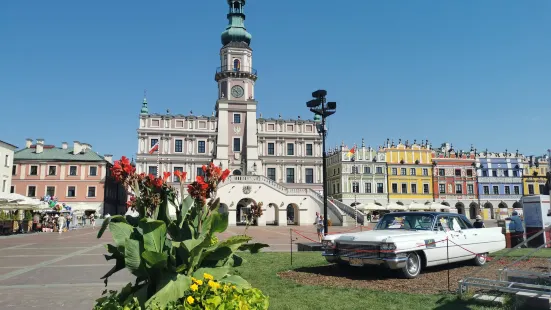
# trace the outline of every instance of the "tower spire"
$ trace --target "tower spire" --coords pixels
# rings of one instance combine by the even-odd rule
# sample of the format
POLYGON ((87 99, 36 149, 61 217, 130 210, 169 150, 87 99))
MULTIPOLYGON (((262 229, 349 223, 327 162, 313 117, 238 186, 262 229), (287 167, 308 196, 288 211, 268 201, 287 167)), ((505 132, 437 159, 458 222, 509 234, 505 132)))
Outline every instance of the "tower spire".
POLYGON ((221 39, 223 46, 224 46, 232 42, 243 42, 249 46, 252 38, 251 34, 247 32, 244 23, 246 17, 244 13, 244 7, 246 3, 246 0, 227 0, 229 7, 229 12, 227 16, 229 23, 225 31, 221 34, 221 39))
POLYGON ((149 114, 148 111, 148 105, 146 95, 147 97, 147 90, 144 89, 144 96, 142 104, 141 112, 140 113, 141 115, 145 115, 149 114))

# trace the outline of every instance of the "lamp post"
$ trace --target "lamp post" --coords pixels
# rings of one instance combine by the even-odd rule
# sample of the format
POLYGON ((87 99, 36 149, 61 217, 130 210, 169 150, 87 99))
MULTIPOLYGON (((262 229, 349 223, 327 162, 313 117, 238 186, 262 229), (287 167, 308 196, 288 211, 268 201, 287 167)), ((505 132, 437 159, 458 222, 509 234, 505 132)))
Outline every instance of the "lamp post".
POLYGON ((477 167, 476 160, 477 155, 477 151, 475 148, 474 152, 475 156, 474 160, 475 160, 472 165, 474 167, 476 174, 477 192, 478 210, 478 214, 481 214, 482 212, 482 208, 480 198, 480 190, 481 186, 479 182, 479 177, 478 173, 479 169, 482 173, 482 169, 484 168, 482 164, 481 164, 478 166, 477 167))
POLYGON ((327 90, 317 90, 312 93, 313 99, 307 102, 306 105, 313 113, 321 117, 321 124, 318 125, 318 131, 322 137, 322 169, 323 199, 324 211, 323 209, 324 217, 324 232, 326 236, 328 234, 327 203, 327 165, 326 158, 327 160, 326 147, 326 137, 327 131, 326 126, 326 118, 336 112, 336 102, 326 102, 327 90))
MULTIPOLYGON (((357 208, 357 192, 359 192, 359 184, 357 181, 358 168, 355 163, 355 153, 351 156, 353 156, 352 160, 354 163, 352 167, 353 168, 354 180, 354 185, 356 185, 358 187, 356 188, 353 187, 354 197, 354 203, 355 221, 355 227, 359 226, 358 225, 358 220, 357 222, 358 217, 357 208)), ((354 149, 356 146, 355 144, 354 149)))

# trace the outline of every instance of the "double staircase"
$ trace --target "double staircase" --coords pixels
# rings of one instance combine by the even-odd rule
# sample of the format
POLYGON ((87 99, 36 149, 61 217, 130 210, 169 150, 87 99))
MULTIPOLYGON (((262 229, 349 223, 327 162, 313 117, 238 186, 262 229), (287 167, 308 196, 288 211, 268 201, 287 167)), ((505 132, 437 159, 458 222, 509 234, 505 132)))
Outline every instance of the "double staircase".
MULTIPOLYGON (((264 176, 258 175, 236 176, 230 176, 228 181, 220 185, 222 186, 226 186, 233 183, 252 184, 261 184, 269 187, 286 196, 307 196, 316 201, 320 208, 320 210, 323 210, 323 196, 319 193, 309 188, 287 188, 264 176)), ((355 212, 354 208, 335 200, 327 199, 328 212, 334 226, 354 226, 356 223, 363 224, 365 219, 365 214, 361 212, 355 212)))

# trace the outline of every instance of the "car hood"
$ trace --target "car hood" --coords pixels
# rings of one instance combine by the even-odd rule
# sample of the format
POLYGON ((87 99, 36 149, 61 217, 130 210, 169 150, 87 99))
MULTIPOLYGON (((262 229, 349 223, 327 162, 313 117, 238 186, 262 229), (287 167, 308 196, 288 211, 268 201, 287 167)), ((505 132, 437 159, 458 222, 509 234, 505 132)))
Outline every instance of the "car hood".
POLYGON ((396 229, 394 230, 375 230, 356 233, 344 234, 335 239, 338 242, 345 242, 349 241, 354 242, 394 242, 400 240, 404 240, 416 238, 417 236, 422 235, 433 234, 433 231, 413 230, 408 230, 396 229))

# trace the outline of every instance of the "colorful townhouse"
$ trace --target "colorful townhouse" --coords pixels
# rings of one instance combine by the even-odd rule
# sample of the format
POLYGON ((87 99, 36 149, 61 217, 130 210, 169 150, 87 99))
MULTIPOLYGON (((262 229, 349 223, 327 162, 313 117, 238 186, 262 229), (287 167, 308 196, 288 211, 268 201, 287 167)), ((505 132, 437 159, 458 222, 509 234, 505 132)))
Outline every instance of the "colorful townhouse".
POLYGON ((60 147, 45 144, 43 139, 37 139, 34 145, 32 139, 27 139, 25 147, 15 152, 12 174, 12 187, 13 192, 23 195, 40 199, 46 196, 56 197, 59 202, 64 203, 80 214, 84 213, 88 215, 94 213, 98 215, 109 214, 113 215, 126 213, 126 194, 123 187, 110 177, 111 155, 102 156, 92 150, 92 145, 75 141, 71 148, 65 141, 60 147))
POLYGON ((511 213, 513 208, 521 208, 520 200, 523 194, 523 175, 524 169, 523 156, 518 153, 511 153, 507 151, 500 153, 494 153, 486 151, 477 155, 477 168, 479 197, 482 208, 481 213, 484 219, 493 219, 505 217, 511 213))
POLYGON ((548 165, 549 159, 547 155, 538 157, 534 156, 528 156, 524 158, 524 172, 522 177, 523 183, 524 195, 549 195, 549 192, 546 192, 545 187, 547 179, 547 174, 549 171, 549 167, 548 165))
POLYGON ((361 145, 348 148, 344 144, 331 150, 328 155, 328 195, 348 205, 361 204, 367 205, 374 204, 381 206, 386 206, 388 202, 387 179, 387 172, 384 152, 382 152, 382 148, 375 149, 367 145, 367 148, 363 139, 361 145))
POLYGON ((434 167, 433 172, 433 185, 434 197, 437 202, 456 208, 458 213, 467 215, 469 218, 474 219, 478 213, 478 188, 475 159, 475 153, 474 148, 467 152, 459 151, 455 151, 449 143, 443 143, 441 148, 435 151, 433 162, 434 167))
POLYGON ((383 150, 385 154, 387 166, 389 197, 389 202, 401 205, 409 205, 413 203, 424 204, 433 202, 433 166, 432 164, 433 152, 428 140, 420 143, 415 140, 411 143, 407 140, 402 144, 401 138, 396 145, 388 140, 383 150))

